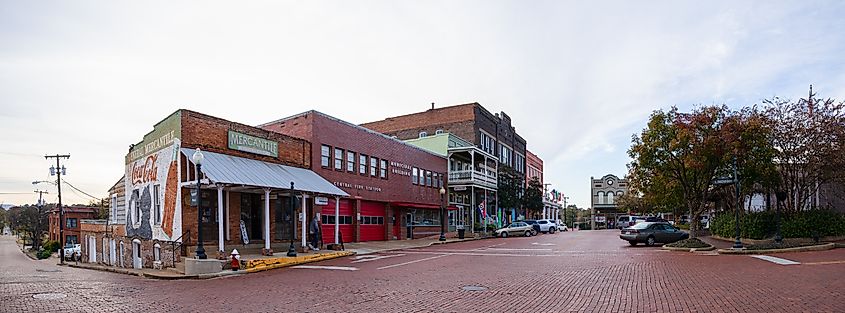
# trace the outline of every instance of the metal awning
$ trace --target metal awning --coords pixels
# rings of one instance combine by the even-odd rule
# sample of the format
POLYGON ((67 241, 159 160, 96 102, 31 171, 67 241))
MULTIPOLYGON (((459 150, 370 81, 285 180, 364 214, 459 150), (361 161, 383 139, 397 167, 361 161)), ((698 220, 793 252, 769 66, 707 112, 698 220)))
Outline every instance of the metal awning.
MULTIPOLYGON (((289 189, 291 181, 295 183, 294 190, 346 197, 349 195, 311 170, 239 157, 206 151, 202 151, 204 158, 202 164, 202 171, 211 183, 217 183, 252 186, 256 187, 280 189, 289 189)), ((181 151, 190 161, 195 149, 182 148, 181 151)))

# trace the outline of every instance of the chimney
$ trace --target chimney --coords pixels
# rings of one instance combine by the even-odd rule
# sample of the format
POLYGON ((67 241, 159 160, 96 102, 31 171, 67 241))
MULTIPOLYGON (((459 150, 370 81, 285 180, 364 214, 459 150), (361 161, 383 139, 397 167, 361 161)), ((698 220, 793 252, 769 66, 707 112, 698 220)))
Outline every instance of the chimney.
POLYGON ((435 106, 435 104, 433 101, 431 104, 431 110, 434 110, 435 106))

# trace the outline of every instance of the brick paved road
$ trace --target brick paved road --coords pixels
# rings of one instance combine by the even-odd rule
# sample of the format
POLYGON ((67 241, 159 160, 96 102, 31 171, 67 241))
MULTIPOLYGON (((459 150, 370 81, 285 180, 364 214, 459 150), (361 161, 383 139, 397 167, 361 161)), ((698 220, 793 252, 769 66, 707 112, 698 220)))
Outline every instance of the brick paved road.
POLYGON ((338 259, 310 264, 319 268, 290 268, 212 280, 154 281, 116 274, 66 268, 58 272, 38 272, 38 268, 55 269, 53 265, 30 261, 15 251, 0 247, 0 258, 7 260, 16 252, 19 258, 0 266, 0 289, 1 311, 50 311, 76 312, 153 310, 157 311, 360 312, 511 312, 516 310, 560 312, 845 312, 845 249, 778 256, 807 264, 784 266, 746 256, 737 256, 667 252, 651 247, 630 247, 618 238, 615 231, 583 231, 524 238, 492 239, 338 259), (56 300, 32 299, 33 292, 64 292, 68 297, 56 300), (463 291, 461 286, 484 286, 487 291, 463 291))

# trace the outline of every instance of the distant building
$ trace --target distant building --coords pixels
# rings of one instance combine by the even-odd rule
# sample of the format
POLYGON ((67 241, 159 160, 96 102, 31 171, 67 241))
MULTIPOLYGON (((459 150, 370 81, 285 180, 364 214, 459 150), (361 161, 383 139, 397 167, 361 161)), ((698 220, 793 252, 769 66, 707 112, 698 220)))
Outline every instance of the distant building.
POLYGON ((617 201, 628 191, 628 179, 620 178, 612 174, 608 174, 598 179, 591 177, 591 204, 593 219, 592 217, 591 224, 594 230, 596 221, 601 225, 607 225, 608 222, 613 223, 618 215, 625 213, 619 211, 617 201))
POLYGON ((530 151, 526 151, 526 183, 532 179, 533 177, 537 177, 540 183, 543 184, 543 160, 541 159, 535 154, 530 151))
MULTIPOLYGON (((97 217, 98 213, 98 208, 94 207, 72 207, 65 206, 63 216, 65 244, 75 243, 76 244, 80 243, 80 224, 82 219, 93 219, 97 217)), ((59 241, 60 237, 60 229, 59 210, 55 208, 49 212, 49 239, 55 241, 59 241)))

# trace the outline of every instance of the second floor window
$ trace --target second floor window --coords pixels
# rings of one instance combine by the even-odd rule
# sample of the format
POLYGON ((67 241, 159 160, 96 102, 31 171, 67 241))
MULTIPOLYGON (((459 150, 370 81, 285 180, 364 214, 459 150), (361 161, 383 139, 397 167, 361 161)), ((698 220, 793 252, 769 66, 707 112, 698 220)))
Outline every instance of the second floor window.
POLYGON ((67 218, 66 221, 66 227, 69 228, 77 228, 78 226, 78 222, 77 218, 67 218))
POLYGON ((370 175, 376 177, 377 175, 378 158, 371 157, 370 160, 370 175))
POLYGON ((387 179, 387 170, 388 164, 387 160, 382 159, 381 161, 380 159, 380 178, 387 179))
POLYGON ((355 169, 355 153, 351 151, 347 151, 347 171, 353 173, 354 173, 355 169))
POLYGON ((426 171, 425 174, 426 183, 425 184, 426 186, 431 187, 432 185, 432 175, 431 171, 426 171))
POLYGON ((417 184, 419 184, 419 173, 418 168, 414 167, 412 169, 412 183, 416 185, 417 184))
POLYGON ((321 166, 324 167, 329 167, 330 165, 330 155, 331 149, 330 147, 326 145, 322 145, 321 148, 321 166))
POLYGON ((154 223, 158 225, 159 224, 161 224, 162 220, 161 204, 160 195, 160 185, 157 184, 153 186, 153 199, 154 207, 153 206, 154 213, 154 223))
POLYGON ((344 152, 343 150, 339 148, 335 148, 334 151, 334 168, 339 171, 343 171, 343 158, 344 152))
POLYGON ((367 173, 367 156, 363 154, 360 154, 359 157, 359 174, 364 175, 368 174, 367 173))

